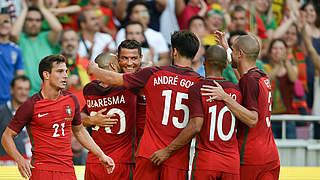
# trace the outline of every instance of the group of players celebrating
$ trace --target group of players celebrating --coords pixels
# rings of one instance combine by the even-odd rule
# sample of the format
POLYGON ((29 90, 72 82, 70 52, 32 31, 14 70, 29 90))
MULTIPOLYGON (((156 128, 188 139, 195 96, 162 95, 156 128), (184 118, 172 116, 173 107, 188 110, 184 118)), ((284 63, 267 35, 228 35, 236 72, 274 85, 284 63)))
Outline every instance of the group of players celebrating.
POLYGON ((275 180, 279 178, 280 164, 277 148, 271 130, 270 116, 271 112, 271 87, 267 75, 258 69, 255 64, 261 47, 255 36, 247 35, 238 37, 232 46, 231 63, 241 77, 238 86, 223 79, 222 73, 227 64, 227 44, 223 33, 215 32, 221 45, 213 45, 206 50, 204 62, 206 77, 202 77, 191 69, 191 63, 199 48, 199 39, 191 31, 177 31, 171 35, 171 48, 172 66, 139 68, 142 57, 140 44, 133 40, 125 40, 119 45, 117 56, 104 52, 96 58, 95 62, 90 62, 87 69, 88 74, 98 78, 85 86, 83 92, 87 104, 81 111, 75 95, 62 91, 67 83, 67 70, 64 57, 60 55, 51 55, 40 61, 39 74, 43 81, 43 88, 19 108, 2 137, 2 143, 9 155, 16 160, 21 176, 33 179, 76 179, 72 163, 71 140, 71 132, 85 148, 89 149, 85 172, 85 180, 101 179, 128 180, 126 179, 173 180, 196 179, 201 180, 275 180), (16 149, 13 139, 25 125, 27 128, 33 152, 31 162, 24 159, 16 149), (190 154, 190 144, 193 140, 195 144, 195 152, 190 154), (91 137, 83 126, 92 127, 91 137))

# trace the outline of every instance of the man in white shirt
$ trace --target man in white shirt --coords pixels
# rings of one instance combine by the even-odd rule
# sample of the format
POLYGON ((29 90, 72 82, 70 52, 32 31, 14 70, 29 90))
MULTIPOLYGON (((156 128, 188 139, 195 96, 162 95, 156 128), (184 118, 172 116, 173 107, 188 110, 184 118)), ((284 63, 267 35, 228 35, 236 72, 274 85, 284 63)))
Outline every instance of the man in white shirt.
MULTIPOLYGON (((147 6, 144 2, 136 1, 131 1, 128 8, 129 16, 130 20, 133 21, 137 21, 141 23, 143 25, 144 29, 144 34, 147 41, 149 45, 153 48, 154 48, 155 54, 155 60, 158 65, 169 65, 170 63, 169 54, 169 50, 168 45, 166 41, 161 33, 150 28, 148 28, 148 25, 150 21, 150 16, 148 11, 147 6)), ((120 44, 124 39, 125 41, 125 29, 123 28, 119 30, 117 34, 116 39, 117 44, 120 44)))
POLYGON ((85 57, 93 61, 100 53, 108 51, 115 52, 116 48, 115 43, 110 35, 105 33, 100 33, 99 30, 101 25, 98 17, 96 13, 92 10, 87 9, 89 10, 85 10, 78 15, 78 23, 80 30, 81 28, 80 41, 79 48, 78 52, 80 56, 81 57, 85 57))

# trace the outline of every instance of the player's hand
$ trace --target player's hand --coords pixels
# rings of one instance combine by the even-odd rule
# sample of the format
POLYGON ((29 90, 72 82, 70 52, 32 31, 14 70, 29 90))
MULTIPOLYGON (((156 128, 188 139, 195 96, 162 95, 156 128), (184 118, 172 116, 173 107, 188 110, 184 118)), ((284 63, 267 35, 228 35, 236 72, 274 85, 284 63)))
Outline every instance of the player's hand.
POLYGON ((202 93, 202 96, 209 96, 209 99, 205 100, 208 102, 214 100, 224 100, 226 96, 228 96, 223 89, 220 84, 215 81, 212 81, 215 83, 216 87, 207 85, 203 85, 201 89, 201 91, 204 91, 204 93, 202 93))
POLYGON ((91 75, 89 76, 94 75, 95 70, 99 68, 97 63, 96 63, 92 61, 91 60, 87 67, 87 71, 88 75, 91 75))
POLYGON ((167 160, 170 156, 171 154, 168 148, 167 147, 162 149, 161 149, 153 153, 150 158, 150 161, 154 164, 158 166, 163 162, 167 160))
POLYGON ((104 154, 103 156, 99 158, 100 161, 107 169, 108 174, 111 174, 113 171, 115 167, 114 161, 108 156, 104 154))
POLYGON ((29 179, 31 175, 31 168, 35 168, 29 163, 29 161, 23 158, 21 158, 18 162, 17 160, 18 165, 18 169, 22 177, 27 178, 25 179, 29 179))
POLYGON ((114 118, 111 118, 115 116, 114 114, 109 115, 105 115, 103 114, 107 109, 105 108, 100 110, 93 116, 90 116, 90 122, 91 120, 90 124, 95 125, 101 127, 112 127, 116 124, 118 120, 114 118))
POLYGON ((221 45, 226 51, 229 47, 228 42, 225 36, 225 33, 217 30, 213 33, 217 39, 216 40, 219 45, 221 45))

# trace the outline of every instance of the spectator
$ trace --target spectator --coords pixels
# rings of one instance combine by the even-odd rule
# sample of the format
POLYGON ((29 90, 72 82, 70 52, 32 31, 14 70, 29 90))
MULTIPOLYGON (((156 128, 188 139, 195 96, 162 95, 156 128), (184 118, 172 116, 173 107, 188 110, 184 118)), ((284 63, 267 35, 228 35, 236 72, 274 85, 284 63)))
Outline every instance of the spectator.
POLYGON ((176 0, 175 3, 175 11, 178 22, 181 30, 183 30, 187 29, 188 22, 190 18, 196 15, 203 17, 204 17, 207 11, 207 5, 205 1, 203 0, 191 0, 186 4, 187 3, 183 0, 176 0))
POLYGON ((1 1, 0 5, 0 9, 2 8, 6 8, 7 10, 7 12, 10 16, 12 21, 14 22, 20 13, 21 9, 20 2, 20 0, 19 1, 17 0, 4 0, 6 1, 1 1))
MULTIPOLYGON (((133 1, 129 3, 128 12, 130 12, 129 16, 131 21, 136 21, 140 22, 143 26, 144 30, 144 33, 146 40, 151 47, 154 47, 154 52, 155 50, 154 57, 155 62, 159 65, 168 65, 170 64, 169 55, 169 49, 167 44, 164 38, 161 33, 154 30, 150 28, 148 28, 148 25, 150 21, 150 16, 147 7, 146 3, 139 1, 133 1)), ((125 38, 125 29, 123 28, 119 30, 117 34, 116 39, 117 44, 120 44, 125 38)))
MULTIPOLYGON (((63 29, 70 28, 72 27, 73 22, 73 18, 76 13, 80 12, 81 9, 79 5, 73 4, 69 1, 70 2, 55 0, 45 0, 45 5, 49 10, 52 14, 56 16, 62 25, 63 27, 63 29)), ((42 24, 42 30, 50 30, 50 28, 47 22, 45 20, 42 24)))
MULTIPOLYGON (((302 28, 302 34, 303 40, 306 46, 307 51, 310 57, 310 59, 315 69, 314 84, 314 96, 312 110, 312 114, 315 115, 320 115, 320 56, 317 52, 312 43, 312 40, 310 36, 305 29, 306 28, 302 28)), ((313 137, 316 139, 320 139, 320 122, 315 122, 313 123, 314 127, 313 132, 313 137)))
POLYGON ((269 0, 256 0, 255 3, 255 16, 257 16, 261 17, 261 21, 262 20, 267 31, 267 35, 268 37, 272 37, 272 34, 273 32, 276 28, 276 22, 273 16, 272 15, 271 1, 269 0))
POLYGON ((62 53, 66 58, 67 60, 66 64, 69 71, 67 72, 69 73, 67 86, 66 90, 74 94, 77 98, 79 102, 81 109, 85 104, 85 103, 82 91, 84 86, 88 83, 90 82, 90 77, 87 75, 86 70, 87 66, 90 61, 88 59, 80 57, 78 53, 77 54, 79 47, 79 38, 77 34, 74 30, 70 29, 67 29, 63 31, 61 38, 61 47, 62 53))
POLYGON ((154 54, 154 48, 150 46, 149 45, 144 36, 143 31, 143 25, 140 23, 136 21, 130 21, 126 24, 125 28, 126 34, 126 40, 135 40, 141 44, 142 55, 141 66, 144 67, 150 66, 154 65, 154 60, 153 62, 154 54))
POLYGON ((200 16, 193 16, 193 17, 189 19, 188 24, 188 30, 189 30, 197 35, 197 37, 201 39, 202 42, 203 37, 207 35, 209 32, 208 33, 206 22, 204 18, 200 16))
MULTIPOLYGON (((275 39, 271 41, 270 46, 268 51, 269 57, 269 64, 265 64, 265 68, 271 80, 272 94, 272 114, 293 114, 295 113, 294 109, 292 105, 294 97, 294 83, 297 79, 298 75, 298 70, 293 61, 288 59, 288 47, 286 43, 281 39, 275 39)), ((286 129, 286 138, 292 139, 296 138, 296 126, 295 122, 287 122, 286 129)), ((281 138, 282 130, 281 122, 272 122, 272 130, 275 138, 281 138)))
POLYGON ((231 13, 231 24, 228 25, 229 31, 235 31, 237 30, 246 32, 246 28, 249 24, 249 20, 248 18, 246 9, 241 6, 242 5, 237 5, 231 13))
POLYGON ((205 47, 209 47, 209 46, 217 44, 215 36, 214 37, 213 33, 218 30, 222 30, 224 16, 221 10, 222 10, 220 5, 216 4, 211 4, 213 5, 210 5, 206 14, 205 18, 208 32, 209 32, 208 34, 204 36, 202 40, 204 48, 205 47))
POLYGON ((204 59, 205 49, 202 44, 202 39, 205 35, 209 34, 208 33, 206 26, 206 23, 204 18, 200 16, 193 16, 188 22, 188 29, 196 35, 199 39, 200 45, 197 53, 193 59, 192 62, 192 66, 191 64, 192 69, 204 77, 205 75, 205 71, 203 63, 204 59))
MULTIPOLYGON (((136 2, 140 3, 144 3, 147 7, 149 13, 150 19, 150 23, 148 23, 148 27, 156 31, 160 31, 160 16, 162 12, 166 7, 166 0, 136 0, 136 2)), ((130 18, 132 7, 130 7, 136 3, 131 3, 132 1, 131 2, 127 0, 117 0, 117 2, 115 8, 115 15, 120 22, 122 22, 122 24, 126 24, 128 21, 133 20, 130 18)))
POLYGON ((171 45, 170 37, 173 32, 179 30, 179 26, 177 20, 175 12, 175 1, 177 0, 167 0, 167 4, 165 9, 162 13, 160 17, 160 31, 161 33, 164 37, 169 45, 171 45))
MULTIPOLYGON (((310 0, 301 7, 302 12, 301 16, 305 19, 307 25, 305 28, 306 33, 310 35, 312 39, 312 43, 314 48, 319 55, 320 53, 320 15, 315 11, 315 7, 313 3, 310 0)), ((309 93, 307 93, 307 102, 309 107, 313 109, 315 109, 311 106, 316 103, 313 102, 314 97, 313 93, 317 93, 316 92, 314 88, 315 78, 316 76, 314 67, 313 63, 310 63, 313 61, 307 60, 307 67, 308 87, 309 93)))
POLYGON ((31 82, 31 87, 30 96, 36 93, 40 90, 41 82, 42 82, 38 74, 38 66, 42 58, 49 55, 59 53, 58 49, 58 42, 62 28, 61 24, 55 16, 48 10, 44 7, 43 0, 37 0, 37 8, 33 7, 28 7, 25 0, 20 1, 22 5, 22 9, 21 13, 13 25, 11 33, 11 37, 13 41, 17 43, 21 49, 24 62, 25 73, 29 78, 31 82), (41 27, 43 18, 47 21, 50 27, 50 31, 41 31, 41 27))
POLYGON ((304 54, 300 49, 299 44, 299 34, 297 25, 294 23, 289 26, 289 27, 286 32, 283 36, 283 39, 286 43, 288 45, 289 59, 292 59, 298 69, 298 79, 295 83, 295 87, 300 86, 303 94, 299 95, 296 88, 295 89, 295 95, 296 95, 294 99, 293 106, 295 109, 296 113, 302 114, 303 115, 307 115, 308 113, 308 109, 306 101, 304 94, 308 92, 307 79, 307 75, 306 58, 304 54))
POLYGON ((250 12, 249 12, 244 8, 242 6, 238 5, 237 7, 236 5, 234 9, 231 13, 231 24, 228 25, 229 31, 232 31, 239 30, 247 32, 251 32, 255 34, 260 38, 263 39, 263 40, 268 38, 265 27, 263 23, 263 22, 259 16, 256 16, 250 12))
POLYGON ((82 11, 88 9, 92 10, 97 14, 101 24, 100 31, 101 29, 101 32, 109 34, 113 37, 115 37, 117 29, 113 20, 113 14, 112 9, 104 7, 100 5, 100 0, 88 0, 88 2, 87 6, 83 7, 82 10, 82 11))
MULTIPOLYGON (((30 80, 24 75, 19 75, 21 76, 16 76, 11 82, 10 88, 10 92, 12 96, 11 100, 9 100, 4 104, 0 106, 0 138, 14 115, 16 111, 28 98, 28 97, 30 90, 30 80)), ((27 159, 27 151, 26 147, 28 139, 28 136, 26 130, 24 129, 14 140, 15 143, 19 152, 23 155, 23 157, 27 159)), ((0 145, 0 165, 16 165, 15 161, 10 157, 4 149, 2 145, 0 145)))
POLYGON ((22 75, 23 73, 23 64, 22 55, 20 50, 15 44, 10 41, 9 42, 10 33, 12 29, 11 19, 9 14, 8 13, 8 8, 1 8, 0 19, 0 80, 1 78, 3 84, 1 89, 0 87, 0 105, 1 105, 7 102, 11 98, 10 89, 10 83, 12 80, 15 74, 18 75, 22 75))
POLYGON ((100 24, 99 19, 97 15, 93 10, 89 9, 82 11, 78 16, 78 27, 79 25, 81 31, 80 36, 80 43, 78 52, 80 56, 81 57, 85 57, 91 60, 92 61, 101 53, 105 51, 115 51, 116 47, 114 42, 112 38, 109 34, 99 32, 100 26, 100 24))
POLYGON ((77 140, 72 133, 71 140, 71 148, 73 153, 73 157, 72 160, 74 165, 86 165, 87 153, 88 153, 77 140))

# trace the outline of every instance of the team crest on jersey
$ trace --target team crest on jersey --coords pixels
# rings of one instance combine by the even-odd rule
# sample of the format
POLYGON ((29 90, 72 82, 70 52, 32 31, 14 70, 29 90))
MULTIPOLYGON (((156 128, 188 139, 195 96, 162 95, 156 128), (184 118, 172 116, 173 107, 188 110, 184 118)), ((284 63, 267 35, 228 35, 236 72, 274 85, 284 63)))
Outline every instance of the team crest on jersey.
POLYGON ((17 56, 18 56, 16 52, 12 51, 11 54, 12 64, 15 64, 17 60, 17 56))
POLYGON ((65 106, 65 111, 68 116, 68 117, 64 119, 67 121, 72 121, 73 117, 72 119, 72 108, 68 105, 65 106))

